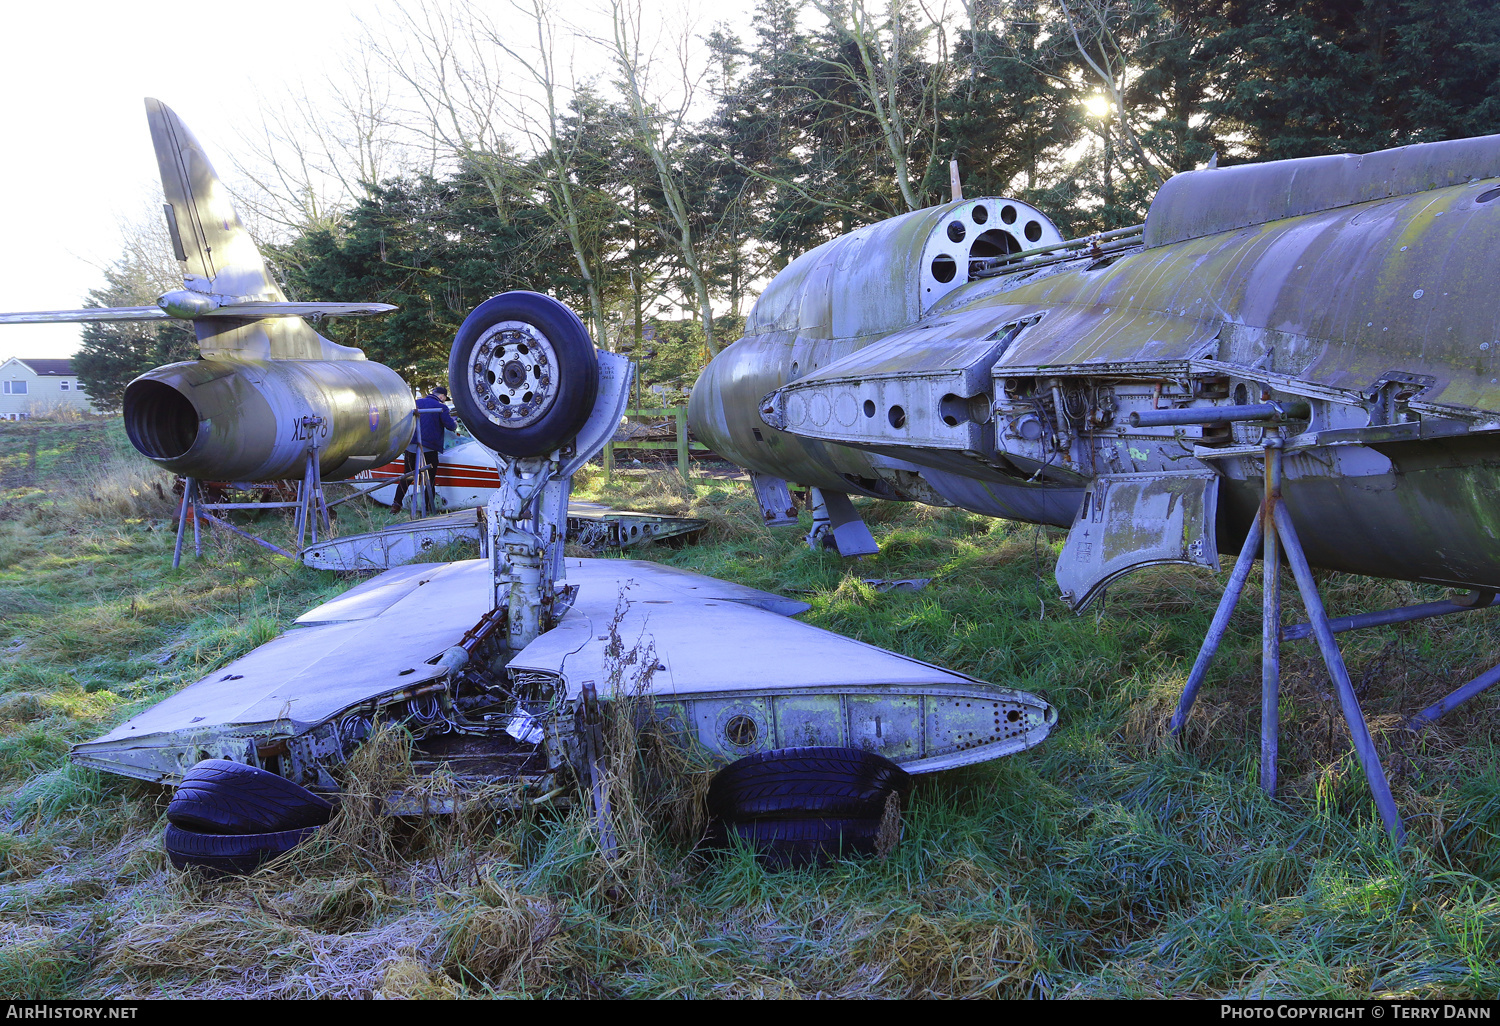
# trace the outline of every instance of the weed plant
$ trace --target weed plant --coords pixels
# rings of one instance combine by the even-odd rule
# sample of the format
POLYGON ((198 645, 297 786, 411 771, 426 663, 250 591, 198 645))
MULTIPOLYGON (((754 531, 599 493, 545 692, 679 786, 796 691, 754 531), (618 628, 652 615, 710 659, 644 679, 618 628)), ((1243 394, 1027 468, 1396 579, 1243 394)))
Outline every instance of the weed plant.
MULTIPOLYGON (((383 817, 381 797, 446 786, 412 774, 404 735, 383 729, 340 771, 347 799, 322 835, 248 878, 218 879, 170 870, 161 847, 166 790, 68 765, 67 751, 283 631, 299 612, 348 588, 356 577, 310 570, 219 532, 204 532, 204 557, 170 570, 176 497, 169 480, 140 467, 118 430, 89 424, 0 424, 0 992, 16 997, 800 997, 1222 997, 1492 997, 1500 984, 1500 760, 1493 696, 1482 697, 1414 738, 1400 720, 1500 660, 1500 618, 1484 611, 1339 637, 1411 835, 1399 848, 1382 834, 1326 675, 1310 642, 1285 648, 1279 796, 1257 790, 1259 583, 1253 578, 1180 746, 1162 733, 1222 587, 1222 577, 1173 566, 1126 578, 1081 617, 1056 602, 1051 570, 1062 534, 952 510, 873 504, 864 507, 882 551, 857 563, 805 548, 796 529, 764 530, 747 487, 723 480, 683 483, 669 472, 580 479, 579 493, 624 508, 703 517, 710 525, 697 544, 634 549, 627 553, 805 599, 807 622, 1043 697, 1059 709, 1060 725, 1039 748, 996 762, 921 778, 905 812, 905 839, 887 858, 768 874, 745 853, 710 862, 693 853, 705 769, 676 762, 639 715, 614 717, 607 778, 621 858, 604 860, 586 807, 495 811, 502 794, 470 796, 451 816, 383 817), (921 593, 876 592, 863 579, 932 577, 921 593)), ((1320 575, 1332 615, 1428 600, 1438 593, 1414 585, 1320 575)), ((621 638, 619 690, 639 689, 651 639, 621 638)), ((355 502, 340 507, 341 534, 389 522, 381 510, 355 502)), ((277 541, 289 532, 281 515, 263 515, 252 528, 277 541)), ((1301 613, 1289 586, 1288 622, 1301 613)))

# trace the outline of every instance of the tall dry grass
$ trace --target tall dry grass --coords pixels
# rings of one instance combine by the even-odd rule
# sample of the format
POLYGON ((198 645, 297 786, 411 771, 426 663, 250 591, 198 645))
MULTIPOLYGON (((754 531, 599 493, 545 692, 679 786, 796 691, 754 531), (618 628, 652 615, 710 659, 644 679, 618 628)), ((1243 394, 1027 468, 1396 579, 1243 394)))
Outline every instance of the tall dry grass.
MULTIPOLYGON (((604 773, 619 857, 605 859, 589 804, 513 808, 515 795, 461 793, 449 777, 413 775, 405 736, 387 727, 338 771, 347 798, 325 834, 250 877, 218 880, 170 870, 161 851, 165 790, 67 766, 68 743, 94 737, 285 628, 295 614, 353 583, 209 534, 204 559, 170 571, 172 503, 99 485, 73 492, 84 426, 56 425, 32 448, 0 432, 0 461, 32 480, 0 494, 0 990, 19 997, 645 997, 1230 996, 1364 998, 1493 996, 1500 975, 1500 751, 1490 695, 1406 745, 1394 721, 1500 658, 1500 618, 1484 612, 1340 637, 1412 837, 1401 849, 1383 837, 1312 649, 1287 648, 1281 794, 1271 800, 1256 788, 1259 626, 1252 582, 1181 746, 1159 737, 1223 583, 1203 572, 1171 567, 1116 583, 1106 601, 1077 618, 1053 600, 1057 536, 956 511, 893 506, 871 521, 883 551, 856 564, 802 546, 798 530, 765 531, 747 489, 728 483, 625 480, 603 501, 683 512, 719 507, 737 527, 699 546, 654 546, 631 553, 807 599, 809 622, 1042 696, 1061 711, 1054 735, 1029 753, 920 780, 904 813, 904 840, 887 858, 771 874, 739 852, 709 864, 692 856, 704 770, 663 738, 644 693, 651 639, 619 637, 619 714, 600 725, 608 741, 604 773), (459 796, 456 814, 387 816, 391 795, 439 806, 459 796), (860 580, 930 576, 922 593, 875 592, 860 580)), ((1436 597, 1425 589, 1326 576, 1323 591, 1333 615, 1436 597)))

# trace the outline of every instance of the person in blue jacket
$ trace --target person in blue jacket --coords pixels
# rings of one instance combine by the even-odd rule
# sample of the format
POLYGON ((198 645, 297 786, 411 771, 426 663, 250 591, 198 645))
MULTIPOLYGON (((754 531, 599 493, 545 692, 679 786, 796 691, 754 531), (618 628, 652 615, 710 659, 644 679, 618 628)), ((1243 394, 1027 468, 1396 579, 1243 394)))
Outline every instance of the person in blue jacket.
MULTIPOLYGON (((416 428, 404 457, 405 472, 411 474, 415 469, 419 444, 424 456, 423 490, 426 501, 426 510, 429 514, 435 511, 435 482, 436 470, 443 447, 445 429, 457 431, 457 425, 446 404, 450 394, 444 386, 438 384, 425 396, 416 401, 416 428)), ((391 512, 400 513, 409 483, 404 480, 398 485, 391 512)))

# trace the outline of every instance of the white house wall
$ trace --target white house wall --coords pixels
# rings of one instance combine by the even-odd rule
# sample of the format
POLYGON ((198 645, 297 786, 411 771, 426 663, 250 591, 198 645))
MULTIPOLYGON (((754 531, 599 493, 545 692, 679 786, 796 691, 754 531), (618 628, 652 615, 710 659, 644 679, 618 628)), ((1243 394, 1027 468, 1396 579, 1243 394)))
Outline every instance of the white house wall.
POLYGON ((91 413, 96 413, 75 375, 39 375, 20 359, 12 358, 0 364, 0 420, 11 420, 24 417, 43 416, 61 407, 76 409, 91 413), (14 382, 25 382, 27 394, 14 394, 14 382))

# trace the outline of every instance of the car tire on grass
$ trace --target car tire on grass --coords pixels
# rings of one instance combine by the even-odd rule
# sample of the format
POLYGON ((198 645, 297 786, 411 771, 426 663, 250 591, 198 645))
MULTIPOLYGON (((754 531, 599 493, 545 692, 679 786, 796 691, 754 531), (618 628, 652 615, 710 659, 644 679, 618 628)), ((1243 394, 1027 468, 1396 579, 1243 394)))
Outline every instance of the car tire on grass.
POLYGON ((713 778, 706 797, 709 815, 728 821, 771 819, 804 819, 808 817, 839 817, 851 819, 880 819, 890 793, 909 794, 913 777, 889 759, 858 748, 806 747, 775 750, 751 755, 730 764, 713 778))
POLYGON ((180 871, 194 866, 224 875, 242 875, 250 873, 269 860, 290 850, 317 832, 319 826, 309 826, 296 829, 256 834, 220 834, 195 832, 170 823, 165 833, 164 846, 171 864, 180 871))
POLYGON ((227 760, 209 759, 197 764, 185 774, 168 808, 167 819, 174 825, 203 834, 256 835, 322 825, 332 817, 332 803, 297 784, 269 771, 227 760))
POLYGON ((824 864, 836 858, 867 857, 877 854, 881 818, 809 818, 767 819, 735 821, 714 820, 704 844, 708 849, 727 850, 738 844, 746 845, 767 869, 774 870, 824 864))

